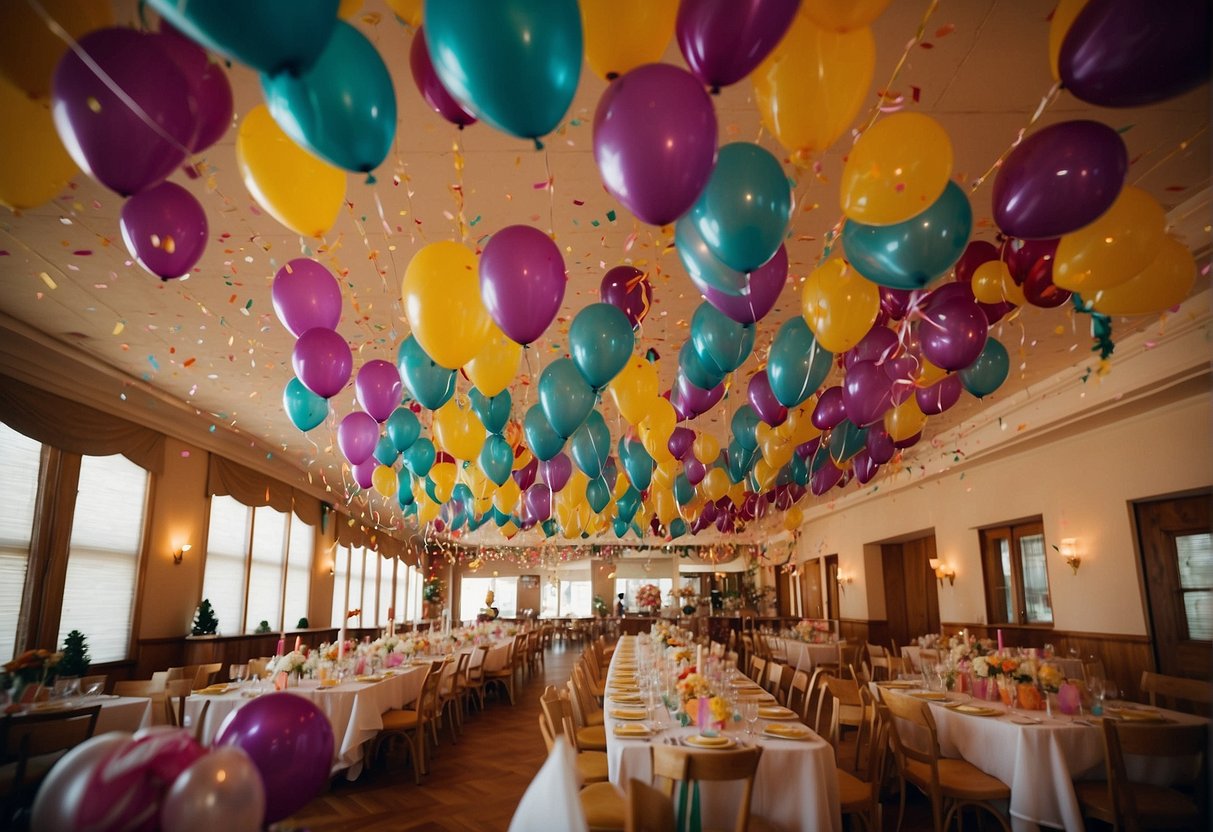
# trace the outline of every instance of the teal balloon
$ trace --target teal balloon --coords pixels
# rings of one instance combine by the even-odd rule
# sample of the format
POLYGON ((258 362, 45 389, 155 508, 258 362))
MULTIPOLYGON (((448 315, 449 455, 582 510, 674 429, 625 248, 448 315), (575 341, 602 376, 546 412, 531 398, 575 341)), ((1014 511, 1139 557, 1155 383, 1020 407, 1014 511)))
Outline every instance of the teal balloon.
POLYGON ((785 407, 795 407, 807 399, 822 385, 832 368, 833 354, 818 344, 815 337, 802 316, 796 315, 787 320, 779 329, 773 341, 768 357, 767 373, 771 389, 776 399, 785 407))
POLYGON ((488 432, 494 434, 501 434, 511 415, 512 403, 512 398, 509 390, 504 390, 495 396, 489 397, 484 396, 477 388, 473 387, 470 392, 469 397, 473 409, 488 432))
POLYGON ((586 485, 586 496, 587 502, 594 513, 598 513, 604 510, 610 501, 611 495, 610 489, 605 481, 601 478, 594 478, 586 485))
POLYGON ((570 358, 560 358, 548 365, 542 372, 539 382, 539 402, 548 421, 555 432, 563 438, 569 438, 585 420, 593 408, 596 396, 570 358))
POLYGON ((572 361, 586 382, 596 391, 602 390, 626 365, 631 355, 635 342, 635 335, 627 315, 620 308, 608 303, 593 303, 582 309, 573 319, 568 336, 572 361))
POLYGON ((791 485, 794 481, 792 464, 790 461, 778 471, 775 482, 775 486, 784 486, 791 485))
POLYGON ((599 411, 592 409, 589 415, 580 427, 574 432, 569 441, 573 460, 579 469, 591 479, 600 478, 611 447, 610 431, 604 419, 599 411))
POLYGON ((477 530, 481 526, 488 520, 488 516, 486 513, 485 515, 469 516, 467 522, 467 528, 469 532, 477 530))
POLYGON ((831 460, 831 455, 828 442, 822 442, 813 456, 809 465, 810 476, 827 464, 833 464, 831 460))
POLYGON ((482 446, 478 458, 479 467, 490 480, 499 487, 510 477, 514 457, 512 446, 501 436, 495 433, 489 435, 482 446))
POLYGON ((298 378, 292 378, 283 389, 283 407, 293 425, 299 430, 307 432, 323 423, 328 413, 328 401, 307 389, 298 378))
POLYGON ((432 477, 425 475, 423 482, 425 491, 432 502, 439 503, 443 503, 438 498, 436 490, 437 486, 432 477))
POLYGON ((494 506, 487 512, 485 516, 491 518, 495 525, 500 528, 511 521, 511 517, 508 513, 502 512, 494 506))
POLYGON ((728 447, 726 472, 731 482, 735 484, 742 482, 745 478, 758 454, 756 449, 742 447, 735 439, 728 447))
POLYGON ((722 382, 725 374, 718 371, 713 367, 709 367, 699 356, 692 341, 688 340, 684 343, 679 352, 679 366, 683 374, 692 385, 705 390, 711 390, 722 382))
POLYGON ((421 426, 415 414, 407 408, 399 406, 389 417, 385 425, 386 434, 391 440, 396 450, 402 453, 412 446, 420 436, 421 426))
POLYGON ((551 132, 565 115, 577 89, 582 62, 583 44, 580 12, 577 0, 426 0, 424 15, 426 41, 436 74, 445 89, 471 113, 496 128, 519 137, 536 138, 551 132))
POLYGON ((616 517, 613 522, 613 528, 617 538, 621 539, 626 536, 630 528, 630 520, 626 520, 621 517, 616 517))
POLYGON ((424 407, 431 410, 437 410, 451 398, 455 390, 456 372, 436 364, 425 352, 412 334, 401 345, 398 351, 397 364, 404 384, 414 399, 424 407))
POLYGON ((745 404, 738 408, 731 419, 731 428, 734 441, 740 446, 750 451, 754 451, 758 446, 756 431, 760 420, 756 412, 751 405, 745 404))
POLYGON ((731 319, 706 301, 696 309, 691 322, 691 341, 698 356, 706 367, 723 375, 732 372, 742 365, 751 353, 757 331, 753 324, 741 324, 731 319))
POLYGON ((634 488, 638 491, 644 491, 651 484, 654 462, 652 458, 640 442, 636 441, 630 441, 625 436, 619 440, 617 451, 628 479, 634 488))
POLYGON ((622 520, 625 524, 631 522, 639 508, 641 503, 641 496, 640 491, 633 486, 630 486, 616 501, 616 505, 618 512, 617 517, 622 520))
POLYGON ((828 446, 830 458, 838 465, 848 461, 865 448, 867 429, 858 427, 849 420, 845 419, 831 430, 828 446))
POLYGON ((474 501, 474 497, 470 487, 465 483, 456 483, 452 489, 450 501, 456 503, 470 504, 474 501))
POLYGON ((301 70, 311 65, 321 53, 335 28, 339 0, 312 0, 304 4, 293 0, 208 0, 204 2, 182 2, 178 0, 148 0, 148 4, 168 23, 205 47, 261 72, 272 73, 301 70))
POLYGON ((968 392, 979 399, 996 391, 1005 381, 1009 372, 1009 356, 1005 346, 990 336, 976 360, 969 366, 959 371, 960 382, 968 392))
POLYGON ((300 146, 339 167, 353 171, 370 172, 384 160, 394 141, 397 120, 395 90, 386 65, 372 43, 352 25, 338 20, 329 39, 313 65, 303 71, 261 75, 261 83, 268 108, 278 126, 300 146))
POLYGON ((550 538, 556 534, 559 530, 555 519, 548 518, 550 519, 543 521, 541 528, 546 538, 550 538))
POLYGON ((684 506, 693 501, 695 494, 694 488, 690 483, 686 473, 679 473, 675 478, 673 485, 673 493, 678 504, 684 506))
POLYGON ((687 532, 687 527, 685 522, 681 517, 677 517, 670 521, 668 531, 672 540, 682 536, 687 532))
POLYGON ((675 225, 675 247, 683 266, 694 283, 705 285, 730 296, 739 296, 745 293, 748 283, 747 274, 728 267, 717 258, 702 236, 690 212, 678 219, 675 225))
POLYGON ((406 517, 413 517, 417 515, 418 507, 415 502, 410 502, 409 504, 402 506, 403 515, 406 517))
POLYGON ((556 456, 561 450, 565 443, 564 438, 557 434, 548 421, 539 403, 530 407, 525 415, 523 428, 528 446, 536 458, 542 461, 546 461, 556 456))
POLYGON ((381 465, 388 466, 392 466, 400 455, 390 437, 385 435, 380 438, 373 452, 373 456, 381 465))
POLYGON ((433 466, 436 458, 436 449, 430 438, 420 437, 403 455, 404 464, 415 477, 419 478, 426 477, 433 466))
POLYGON ((708 182, 689 214, 706 246, 722 264, 739 272, 748 273, 770 260, 782 243, 790 222, 792 194, 788 179, 779 162, 770 152, 755 144, 738 141, 720 148, 717 161, 708 182))
POLYGON ((860 274, 878 284, 893 288, 909 290, 921 289, 946 272, 955 264, 965 250, 972 228, 973 218, 971 205, 963 189, 954 182, 949 181, 940 197, 924 211, 910 219, 893 225, 878 226, 864 225, 848 220, 843 227, 842 242, 847 259, 860 274))
POLYGON ((808 463, 797 454, 794 454, 787 466, 793 482, 798 485, 802 486, 806 486, 809 481, 810 475, 808 463))
POLYGON ((397 495, 397 501, 401 508, 406 508, 414 505, 415 499, 408 477, 401 477, 400 480, 397 495))

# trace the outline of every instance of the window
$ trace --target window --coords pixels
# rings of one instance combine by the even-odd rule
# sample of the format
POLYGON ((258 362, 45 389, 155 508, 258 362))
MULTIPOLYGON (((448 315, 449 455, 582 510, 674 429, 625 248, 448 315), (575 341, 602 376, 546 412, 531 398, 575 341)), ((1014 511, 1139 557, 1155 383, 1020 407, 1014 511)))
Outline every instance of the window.
MULTIPOLYGON (((636 601, 636 592, 643 584, 655 584, 660 589, 663 605, 668 604, 670 597, 669 593, 673 590, 673 580, 669 578, 650 579, 646 578, 618 578, 615 582, 615 593, 624 593, 624 600, 628 612, 635 613, 639 611, 636 601)), ((610 601, 609 607, 613 610, 615 598, 610 601)))
POLYGON ((8 657, 16 653, 16 632, 22 606, 23 592, 37 498, 42 446, 0 422, 0 492, 5 496, 5 509, 0 514, 0 656, 8 657))
POLYGON ((1181 592, 1187 628, 1187 638, 1191 640, 1213 640, 1213 537, 1209 533, 1177 534, 1174 539, 1177 558, 1181 592))
POLYGON ((489 590, 494 592, 493 606, 498 607, 499 617, 508 618, 516 618, 517 577, 462 577, 460 587, 460 605, 459 618, 465 622, 474 621, 485 606, 485 599, 489 590))
POLYGON ((591 582, 587 580, 562 580, 560 584, 559 605, 559 617, 590 617, 592 613, 592 597, 591 582))
POLYGON ((388 609, 393 606, 392 592, 393 570, 393 559, 386 559, 376 555, 380 575, 379 582, 378 602, 376 616, 377 627, 385 627, 388 619, 388 609))
POLYGON ((266 621, 275 632, 281 630, 281 597, 285 549, 287 515, 268 506, 253 508, 253 526, 247 609, 243 632, 255 632, 261 621, 266 621))
POLYGON ((202 596, 210 601, 218 622, 220 633, 237 634, 241 631, 238 622, 244 621, 245 561, 249 539, 251 535, 252 511, 229 496, 212 496, 211 501, 202 596))
POLYGON ((309 600, 311 569, 315 542, 314 528, 292 517, 290 521, 289 546, 287 556, 287 564, 284 621, 288 627, 297 625, 299 621, 309 615, 309 600))
POLYGON ((138 563, 144 527, 144 513, 149 477, 146 471, 120 455, 82 457, 74 513, 57 643, 61 645, 67 633, 76 628, 87 635, 91 659, 95 664, 127 659, 134 605, 138 563))
POLYGON ((408 619, 415 621, 420 620, 423 610, 423 576, 419 567, 410 567, 409 594, 409 602, 408 619))
POLYGON ((1053 620, 1045 554, 1046 550, 1041 521, 1037 519, 1002 527, 983 529, 980 533, 989 623, 1030 624, 1051 624, 1053 620))

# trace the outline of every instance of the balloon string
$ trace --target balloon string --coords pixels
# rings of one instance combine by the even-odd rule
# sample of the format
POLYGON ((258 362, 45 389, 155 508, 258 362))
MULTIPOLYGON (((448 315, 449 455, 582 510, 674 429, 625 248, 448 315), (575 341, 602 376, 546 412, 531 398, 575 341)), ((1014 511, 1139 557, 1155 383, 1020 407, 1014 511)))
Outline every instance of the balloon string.
MULTIPOLYGON (((1201 126, 1198 130, 1186 139, 1142 173, 1135 178, 1133 184, 1135 185, 1139 183, 1152 173, 1179 153, 1183 152, 1189 148, 1192 142, 1208 130, 1208 125, 1206 124, 1201 126)), ((1200 210, 1204 210, 1203 206, 1200 210)))
POLYGON ((543 149, 543 155, 546 178, 546 186, 549 196, 549 235, 554 241, 556 235, 554 218, 555 208, 554 179, 551 170, 549 150, 545 147, 543 149))
POLYGON ((1055 82, 1042 98, 1033 114, 1025 125, 1020 129, 1012 142, 995 160, 983 174, 974 181, 970 187, 970 193, 974 193, 999 169, 1010 154, 1023 140, 1027 132, 1043 115, 1046 111, 1058 98, 1061 88, 1061 82, 1055 82))
POLYGON ((938 8, 939 0, 931 0, 922 17, 912 38, 907 43, 888 81, 879 92, 879 101, 872 106, 869 117, 864 126, 853 133, 856 139, 870 128, 884 111, 884 102, 889 90, 896 82, 910 55, 915 47, 924 40, 927 24, 938 8))
POLYGON ((71 50, 106 87, 146 125, 162 139, 189 157, 193 151, 167 132, 105 72, 68 32, 50 15, 38 0, 25 0, 31 9, 41 18, 51 32, 66 43, 71 50))
POLYGON ((465 165, 465 160, 463 144, 463 135, 460 131, 452 145, 453 159, 456 181, 450 188, 453 195, 456 207, 456 222, 461 241, 466 244, 469 233, 469 227, 467 223, 465 211, 465 198, 463 173, 465 165))

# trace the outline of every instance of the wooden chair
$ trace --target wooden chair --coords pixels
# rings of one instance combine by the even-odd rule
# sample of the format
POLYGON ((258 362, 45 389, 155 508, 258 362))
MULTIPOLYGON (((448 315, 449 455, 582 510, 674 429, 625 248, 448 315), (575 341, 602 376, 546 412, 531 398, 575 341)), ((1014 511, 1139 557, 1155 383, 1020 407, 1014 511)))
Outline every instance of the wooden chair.
POLYGON ((263 678, 267 671, 270 660, 269 658, 257 658, 248 660, 247 668, 248 678, 263 678))
POLYGON ((810 676, 805 670, 794 670, 791 675, 785 706, 796 713, 807 724, 807 719, 804 713, 810 695, 809 686, 810 676))
POLYGON ((677 832, 673 802, 659 790, 632 777, 627 784, 626 799, 625 832, 677 832))
POLYGON ((180 666, 168 668, 167 673, 166 682, 188 679, 192 682, 196 677, 199 669, 201 665, 196 664, 194 665, 180 666))
POLYGON ((570 742, 577 753, 575 759, 579 777, 586 783, 607 782, 609 778, 606 752, 582 750, 577 746, 576 733, 573 725, 571 706, 566 697, 553 686, 548 685, 540 699, 542 714, 541 729, 545 731, 545 741, 550 734, 553 743, 557 737, 563 736, 570 742))
POLYGON ((115 682, 112 693, 117 696, 149 698, 152 704, 152 718, 154 724, 161 724, 164 717, 163 705, 167 681, 167 672, 161 671, 153 674, 152 678, 148 680, 122 680, 115 682))
POLYGON ((904 814, 907 783, 913 784, 927 795, 931 802, 934 832, 942 832, 967 805, 993 814, 1005 832, 1011 829, 1008 820, 993 803, 1010 799, 1010 788, 1003 782, 963 760, 941 757, 937 729, 928 704, 922 700, 884 690, 882 696, 890 717, 888 721, 900 780, 900 802, 897 828, 900 829, 904 814), (917 726, 926 734, 926 749, 904 742, 898 724, 899 719, 917 726))
POLYGON ((830 668, 818 666, 810 680, 810 700, 807 702, 803 722, 820 735, 828 731, 828 727, 823 730, 823 711, 828 720, 832 720, 833 700, 827 688, 827 678, 838 678, 830 668), (811 705, 814 715, 810 721, 808 712, 811 705))
POLYGON ((485 703, 485 688, 484 665, 490 648, 484 644, 473 648, 466 675, 466 686, 468 694, 468 702, 476 701, 480 711, 484 711, 485 703))
POLYGON ((924 648, 919 651, 919 670, 925 677, 934 672, 934 667, 940 663, 940 650, 924 648))
POLYGON ((565 682, 566 693, 573 711, 573 721, 577 746, 583 750, 606 751, 607 747, 605 725, 600 722, 592 725, 587 723, 575 683, 571 679, 565 682))
POLYGON ((402 741, 408 749, 413 765, 415 783, 419 785, 421 774, 428 773, 426 728, 436 716, 438 688, 441 681, 442 662, 433 662, 423 681, 420 693, 412 708, 402 709, 391 709, 382 715, 383 727, 373 740, 367 763, 373 762, 384 747, 395 745, 397 741, 402 741))
POLYGON ((602 708, 594 697, 589 685, 585 669, 578 665, 574 665, 571 676, 577 696, 574 704, 580 711, 582 723, 586 725, 602 725, 604 721, 604 712, 602 708))
POLYGON ((763 659, 757 656, 751 656, 748 674, 752 681, 761 686, 765 687, 767 668, 767 662, 763 659))
MULTIPOLYGON (((165 723, 171 726, 188 728, 184 721, 185 716, 186 702, 192 691, 190 680, 177 680, 166 684, 164 703, 165 709, 165 723)), ((196 719, 196 723, 193 727, 195 740, 201 743, 203 736, 203 725, 212 700, 205 698, 196 719)))
POLYGON ((1213 683, 1203 680, 1168 676, 1143 670, 1140 684, 1141 692, 1148 694, 1150 705, 1155 706, 1158 695, 1164 697, 1167 707, 1178 710, 1193 710, 1192 706, 1204 706, 1195 709, 1207 716, 1211 705, 1213 705, 1213 683), (1188 706, 1183 708, 1175 707, 1181 704, 1188 706))
POLYGON ((853 763, 853 771, 859 768, 865 728, 870 728, 874 711, 867 687, 855 680, 829 676, 824 678, 826 690, 832 698, 831 717, 829 733, 831 742, 834 747, 836 759, 840 758, 844 727, 853 727, 857 729, 855 756, 853 763))
POLYGON ((868 731, 869 743, 865 775, 862 779, 836 765, 840 807, 844 818, 849 815, 855 816, 869 832, 880 832, 882 825, 881 787, 884 781, 890 715, 884 705, 878 705, 871 709, 872 721, 868 731))
POLYGON ((866 646, 872 681, 892 678, 890 664, 890 656, 882 646, 867 642, 866 646))
MULTIPOLYGON (((501 668, 494 670, 489 670, 482 668, 482 677, 484 681, 484 691, 486 695, 490 685, 496 685, 500 687, 507 693, 510 704, 514 705, 515 677, 518 667, 519 645, 519 637, 515 638, 509 649, 505 664, 501 668)), ((524 644, 526 636, 522 634, 521 638, 524 644)))
POLYGON ((451 673, 443 672, 439 687, 438 721, 442 722, 445 718, 449 718, 449 726, 452 742, 456 744, 458 735, 462 728, 463 697, 467 694, 466 680, 468 663, 471 657, 471 652, 461 652, 458 657, 455 668, 451 673))
MULTIPOLYGON (((763 749, 759 746, 729 751, 696 752, 676 746, 652 746, 652 767, 654 782, 675 805, 676 815, 680 824, 685 824, 693 808, 694 783, 703 782, 736 781, 742 783, 741 796, 736 817, 728 828, 736 832, 755 832, 772 826, 764 820, 751 814, 751 803, 754 780, 763 749), (678 799, 674 800, 676 784, 682 784, 678 799)), ((715 821, 724 819, 710 818, 715 821)))
POLYGON ((221 662, 210 663, 198 665, 193 678, 193 690, 200 690, 214 683, 216 675, 222 670, 223 666, 221 662))
POLYGON ((1114 829, 1135 832, 1146 829, 1209 829, 1209 822, 1206 796, 1208 727, 1205 723, 1188 725, 1127 724, 1106 718, 1102 723, 1105 747, 1107 781, 1076 781, 1074 787, 1084 816, 1112 824, 1114 829), (1195 786, 1195 792, 1131 781, 1126 774, 1124 755, 1135 755, 1159 760, 1189 757, 1200 765, 1191 767, 1192 777, 1180 785, 1195 786))
POLYGON ((36 712, 0 719, 0 797, 4 809, 3 820, 8 821, 16 810, 30 801, 44 778, 58 760, 71 749, 93 736, 101 705, 95 705, 67 710, 36 712))
POLYGON ((762 686, 766 691, 774 696, 778 700, 778 692, 780 688, 781 677, 785 666, 772 660, 767 662, 766 677, 762 686))

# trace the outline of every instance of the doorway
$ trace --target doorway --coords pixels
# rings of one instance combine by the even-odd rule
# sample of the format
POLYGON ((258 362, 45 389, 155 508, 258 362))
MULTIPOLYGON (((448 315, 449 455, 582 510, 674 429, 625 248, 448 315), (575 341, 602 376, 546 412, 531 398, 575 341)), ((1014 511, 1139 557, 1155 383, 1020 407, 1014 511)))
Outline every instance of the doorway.
POLYGON ((825 572, 825 582, 826 608, 824 617, 834 619, 840 619, 839 604, 838 563, 838 555, 829 555, 824 558, 825 572))
POLYGON ((813 619, 824 619, 821 573, 821 563, 818 557, 801 564, 802 597, 804 601, 804 616, 813 619))
POLYGON ((881 545, 886 611, 890 638, 899 645, 904 645, 921 635, 940 632, 938 593, 935 576, 929 565, 929 560, 936 557, 935 535, 931 534, 917 539, 881 545))
POLYGON ((1213 537, 1210 513, 1210 492, 1200 495, 1143 502, 1134 504, 1156 665, 1162 674, 1207 679, 1211 672, 1210 650, 1213 645, 1213 537))

